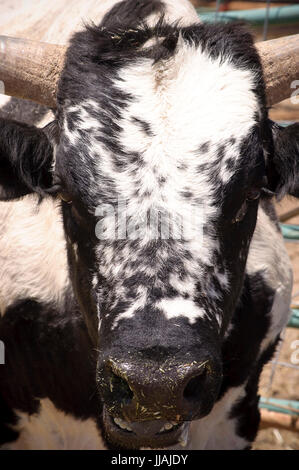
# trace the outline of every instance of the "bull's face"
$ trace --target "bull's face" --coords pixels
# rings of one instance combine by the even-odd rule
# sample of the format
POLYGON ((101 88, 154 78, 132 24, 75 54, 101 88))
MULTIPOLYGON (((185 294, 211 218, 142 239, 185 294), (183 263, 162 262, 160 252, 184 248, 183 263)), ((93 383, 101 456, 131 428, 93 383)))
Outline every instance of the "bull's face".
POLYGON ((261 68, 249 35, 237 27, 198 26, 181 29, 161 26, 155 30, 139 30, 118 34, 99 28, 76 35, 69 50, 58 93, 57 134, 54 160, 51 148, 42 131, 17 127, 15 123, 3 124, 9 130, 1 133, 2 198, 16 197, 32 191, 53 192, 61 197, 71 276, 74 290, 99 353, 97 379, 99 390, 104 403, 104 424, 108 440, 118 446, 169 446, 180 440, 186 422, 203 417, 210 412, 218 396, 222 379, 221 347, 241 291, 248 250, 255 226, 259 199, 267 196, 268 192, 284 189, 296 194, 296 180, 288 181, 288 171, 279 161, 287 147, 282 143, 286 139, 289 148, 289 166, 296 172, 298 129, 290 130, 287 140, 284 131, 274 127, 267 119, 261 68), (16 157, 21 158, 19 148, 33 152, 32 165, 16 164, 16 157), (31 139, 26 148, 22 142, 13 157, 9 142, 18 135, 17 144, 26 133, 31 139), (17 183, 12 185, 10 179, 13 172, 17 183))
POLYGON ((265 184, 265 162, 263 148, 265 115, 258 59, 252 50, 248 55, 250 37, 239 30, 229 33, 199 26, 182 31, 164 27, 153 33, 131 32, 131 37, 116 40, 104 31, 94 32, 104 54, 85 64, 79 76, 79 57, 88 41, 85 33, 77 36, 68 54, 68 60, 60 83, 58 120, 61 128, 60 142, 57 148, 55 174, 64 199, 63 210, 75 288, 88 322, 98 325, 98 383, 105 405, 105 421, 108 435, 114 442, 158 445, 169 443, 178 436, 182 422, 203 417, 209 413, 218 395, 222 376, 221 351, 222 340, 240 293, 249 244, 255 227, 258 200, 265 184), (221 41, 226 42, 228 51, 220 51, 221 41), (82 75, 87 86, 81 91, 82 75), (215 42, 211 47, 208 43, 210 35, 215 42), (129 42, 136 42, 133 52, 129 42), (151 427, 137 424, 151 422, 151 427), (140 437, 142 428, 147 436, 140 437))

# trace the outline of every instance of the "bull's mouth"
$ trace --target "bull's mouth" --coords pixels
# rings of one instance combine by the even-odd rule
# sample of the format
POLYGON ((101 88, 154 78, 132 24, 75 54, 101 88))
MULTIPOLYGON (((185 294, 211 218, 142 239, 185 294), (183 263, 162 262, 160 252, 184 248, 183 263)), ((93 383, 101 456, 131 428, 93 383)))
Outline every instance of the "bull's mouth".
POLYGON ((103 422, 106 436, 110 445, 115 448, 137 449, 149 447, 150 448, 163 448, 167 447, 186 448, 188 441, 189 422, 181 423, 173 421, 166 421, 158 420, 139 422, 129 422, 117 417, 111 416, 104 407, 103 414, 103 422))

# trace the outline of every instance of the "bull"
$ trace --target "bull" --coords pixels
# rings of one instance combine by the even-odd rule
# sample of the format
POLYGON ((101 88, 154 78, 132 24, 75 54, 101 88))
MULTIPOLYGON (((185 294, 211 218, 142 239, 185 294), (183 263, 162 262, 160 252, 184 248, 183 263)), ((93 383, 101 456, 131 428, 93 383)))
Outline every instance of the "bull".
POLYGON ((36 101, 55 108, 55 119, 42 129, 10 119, 0 119, 1 279, 1 310, 0 337, 6 348, 6 365, 1 367, 1 443, 7 448, 58 448, 62 444, 68 448, 151 448, 187 446, 194 449, 248 449, 251 445, 259 428, 258 381, 264 364, 271 358, 289 315, 292 275, 272 201, 289 193, 298 198, 299 125, 283 128, 268 119, 268 107, 289 95, 289 85, 298 72, 298 36, 255 46, 251 35, 240 25, 202 24, 188 1, 112 0, 99 25, 89 25, 73 36, 68 47, 2 38, 1 78, 7 94, 36 101))

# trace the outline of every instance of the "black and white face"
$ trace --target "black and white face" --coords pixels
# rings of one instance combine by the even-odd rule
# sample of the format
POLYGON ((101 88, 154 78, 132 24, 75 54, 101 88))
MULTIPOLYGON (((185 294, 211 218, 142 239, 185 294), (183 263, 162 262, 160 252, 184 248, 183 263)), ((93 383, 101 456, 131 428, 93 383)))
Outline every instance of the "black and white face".
POLYGON ((168 445, 177 440, 183 428, 180 423, 200 418, 209 413, 217 398, 222 380, 221 348, 223 337, 239 297, 251 238, 255 227, 259 197, 265 184, 265 163, 263 145, 266 123, 261 70, 250 36, 238 28, 200 25, 181 29, 160 26, 154 32, 137 30, 120 37, 101 28, 75 35, 70 48, 58 95, 58 120, 61 131, 56 153, 55 176, 61 187, 64 223, 68 242, 70 269, 76 293, 93 338, 97 336, 99 389, 104 402, 104 422, 108 439, 119 445, 168 445))

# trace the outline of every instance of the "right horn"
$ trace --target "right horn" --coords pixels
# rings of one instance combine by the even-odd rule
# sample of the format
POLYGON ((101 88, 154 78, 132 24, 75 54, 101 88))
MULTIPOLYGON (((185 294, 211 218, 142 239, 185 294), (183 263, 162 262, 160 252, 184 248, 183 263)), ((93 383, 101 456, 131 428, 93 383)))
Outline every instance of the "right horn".
POLYGON ((66 46, 56 45, 28 40, 4 36, 0 36, 0 92, 15 97, 31 100, 49 107, 56 107, 56 100, 57 84, 64 62, 64 58, 66 50, 66 46))
POLYGON ((266 87, 267 100, 267 104, 271 106, 291 96, 292 90, 291 85, 295 80, 299 80, 299 34, 266 41, 260 42, 256 44, 262 62, 266 87))

